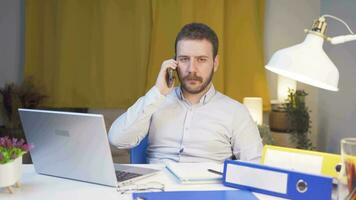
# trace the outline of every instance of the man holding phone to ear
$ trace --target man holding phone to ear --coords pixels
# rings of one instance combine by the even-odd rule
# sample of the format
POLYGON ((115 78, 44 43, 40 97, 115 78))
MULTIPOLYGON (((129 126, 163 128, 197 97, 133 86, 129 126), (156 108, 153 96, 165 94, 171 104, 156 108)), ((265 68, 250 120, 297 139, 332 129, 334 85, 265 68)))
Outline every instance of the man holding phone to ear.
POLYGON ((261 156, 262 142, 256 124, 251 118, 246 108, 238 102, 216 91, 211 80, 219 65, 218 46, 218 38, 214 31, 205 24, 197 23, 192 23, 184 26, 178 34, 175 43, 176 59, 170 59, 163 61, 155 86, 151 89, 114 122, 109 132, 109 139, 111 143, 119 148, 131 148, 137 145, 148 133, 149 139, 149 145, 147 149, 147 155, 150 163, 173 161, 178 162, 222 162, 226 159, 234 157, 245 161, 258 162, 261 156), (176 70, 180 83, 179 87, 169 87, 167 81, 167 72, 168 68, 176 70))

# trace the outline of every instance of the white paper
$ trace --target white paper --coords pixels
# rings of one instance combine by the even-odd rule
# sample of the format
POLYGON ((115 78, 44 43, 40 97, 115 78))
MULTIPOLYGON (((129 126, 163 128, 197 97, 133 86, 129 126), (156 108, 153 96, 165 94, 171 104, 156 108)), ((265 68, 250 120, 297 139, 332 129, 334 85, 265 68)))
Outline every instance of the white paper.
POLYGON ((240 185, 247 186, 283 194, 287 194, 287 190, 288 174, 286 173, 278 172, 265 169, 261 169, 252 167, 238 165, 232 164, 228 164, 226 174, 226 182, 240 185))
POLYGON ((222 179, 222 175, 215 174, 208 171, 208 169, 212 169, 216 171, 223 172, 223 166, 222 164, 212 163, 175 163, 171 162, 173 163, 167 163, 167 167, 171 173, 177 177, 180 181, 185 182, 203 181, 207 181, 211 180, 214 181, 220 180, 222 179))
POLYGON ((282 168, 290 170, 298 171, 302 172, 315 174, 320 175, 322 171, 322 169, 323 157, 321 156, 306 154, 292 152, 282 151, 272 149, 268 149, 266 152, 264 162, 263 164, 265 165, 282 168))

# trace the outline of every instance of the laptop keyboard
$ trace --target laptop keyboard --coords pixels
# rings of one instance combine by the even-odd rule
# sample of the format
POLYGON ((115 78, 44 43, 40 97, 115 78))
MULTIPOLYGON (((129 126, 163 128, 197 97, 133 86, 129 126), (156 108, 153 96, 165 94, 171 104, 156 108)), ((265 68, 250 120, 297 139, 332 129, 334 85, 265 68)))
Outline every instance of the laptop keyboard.
POLYGON ((118 183, 119 182, 120 182, 134 178, 142 175, 143 174, 139 174, 123 171, 115 171, 118 183))

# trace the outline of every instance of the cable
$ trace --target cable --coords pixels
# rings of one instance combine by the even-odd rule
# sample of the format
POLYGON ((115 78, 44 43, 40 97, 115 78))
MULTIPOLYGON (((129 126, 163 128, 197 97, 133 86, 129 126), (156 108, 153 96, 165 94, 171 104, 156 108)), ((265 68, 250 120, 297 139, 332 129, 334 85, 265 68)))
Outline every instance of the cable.
POLYGON ((348 24, 339 18, 332 15, 325 14, 327 15, 323 15, 320 17, 328 17, 336 20, 344 24, 347 28, 351 34, 355 34, 354 33, 351 29, 348 24))

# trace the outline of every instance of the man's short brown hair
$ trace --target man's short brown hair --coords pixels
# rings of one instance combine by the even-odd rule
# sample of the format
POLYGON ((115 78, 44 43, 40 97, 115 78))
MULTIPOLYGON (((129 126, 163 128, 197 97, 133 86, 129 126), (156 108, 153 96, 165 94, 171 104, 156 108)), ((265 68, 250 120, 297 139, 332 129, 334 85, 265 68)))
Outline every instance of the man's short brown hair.
POLYGON ((217 35, 216 34, 210 27, 205 24, 201 23, 192 23, 184 25, 178 34, 175 41, 175 55, 177 52, 177 43, 181 40, 187 39, 196 40, 201 40, 205 39, 209 41, 212 45, 213 49, 213 58, 215 58, 218 52, 218 44, 219 44, 217 35))

